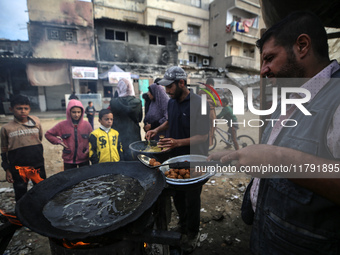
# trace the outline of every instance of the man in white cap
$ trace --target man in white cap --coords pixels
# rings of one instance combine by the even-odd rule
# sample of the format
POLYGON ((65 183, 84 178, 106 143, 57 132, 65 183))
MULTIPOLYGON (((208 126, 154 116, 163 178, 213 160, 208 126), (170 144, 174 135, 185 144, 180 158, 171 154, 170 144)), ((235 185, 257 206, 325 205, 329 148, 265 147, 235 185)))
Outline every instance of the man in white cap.
MULTIPOLYGON (((201 115, 201 97, 189 90, 187 86, 187 76, 184 70, 177 66, 173 66, 166 71, 162 80, 158 81, 158 84, 165 86, 167 94, 171 97, 168 103, 168 120, 160 126, 153 130, 148 131, 146 135, 147 140, 151 138, 161 131, 168 130, 169 134, 169 138, 164 138, 159 141, 158 146, 167 149, 171 149, 170 153, 172 157, 183 155, 194 154, 207 155, 208 151, 209 115, 201 115)), ((182 247, 183 252, 191 252, 196 246, 197 240, 199 236, 200 214, 201 201, 200 198, 202 188, 201 186, 196 189, 187 191, 177 191, 173 197, 176 208, 179 215, 179 231, 183 234, 187 235, 188 241, 182 247)), ((209 112, 209 106, 207 106, 207 112, 209 112)))

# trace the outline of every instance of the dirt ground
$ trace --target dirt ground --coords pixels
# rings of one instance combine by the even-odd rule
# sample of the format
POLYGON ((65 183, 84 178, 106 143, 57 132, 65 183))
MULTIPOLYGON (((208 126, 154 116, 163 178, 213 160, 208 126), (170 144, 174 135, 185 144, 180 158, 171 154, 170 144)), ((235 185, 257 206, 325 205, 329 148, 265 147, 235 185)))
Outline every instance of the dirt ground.
MULTIPOLYGON (((244 175, 236 177, 224 174, 218 174, 213 177, 203 186, 202 195, 200 240, 196 249, 192 254, 194 255, 213 254, 245 255, 250 254, 249 247, 249 239, 251 227, 244 224, 240 216, 240 209, 244 191, 251 177, 244 175)), ((49 245, 48 238, 33 232, 26 228, 22 228, 17 230, 6 250, 4 255, 19 254, 47 255, 51 254, 49 245)), ((48 177, 64 170, 61 157, 61 146, 54 146, 45 139, 43 140, 45 163, 48 177)), ((15 205, 13 190, 9 189, 12 186, 6 182, 4 172, 0 170, 0 209, 9 212, 13 212, 15 205)), ((252 137, 258 143, 258 128, 240 126, 238 135, 246 134, 252 137)), ((42 126, 44 131, 48 130, 62 119, 45 118, 41 117, 42 126)), ((243 116, 238 116, 238 121, 253 119, 257 119, 257 117, 248 112, 243 116)), ((219 142, 220 138, 217 137, 218 144, 214 151, 226 150, 225 144, 219 142)), ((171 227, 177 222, 177 214, 173 208, 172 215, 171 227)), ((219 126, 226 130, 228 125, 219 126)), ((95 128, 99 126, 99 123, 95 123, 95 128)))

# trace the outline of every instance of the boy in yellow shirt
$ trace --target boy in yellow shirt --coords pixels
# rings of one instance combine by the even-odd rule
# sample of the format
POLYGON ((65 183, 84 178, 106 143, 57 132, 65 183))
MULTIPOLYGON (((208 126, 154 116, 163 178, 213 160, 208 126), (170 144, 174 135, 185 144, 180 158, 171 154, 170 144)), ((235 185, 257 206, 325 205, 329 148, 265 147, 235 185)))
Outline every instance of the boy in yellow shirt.
POLYGON ((99 122, 101 125, 98 129, 94 130, 90 135, 89 142, 89 155, 91 163, 94 164, 106 162, 117 162, 123 159, 123 152, 121 143, 119 140, 119 134, 116 130, 111 128, 113 121, 113 116, 112 112, 108 109, 102 109, 99 113, 99 122))

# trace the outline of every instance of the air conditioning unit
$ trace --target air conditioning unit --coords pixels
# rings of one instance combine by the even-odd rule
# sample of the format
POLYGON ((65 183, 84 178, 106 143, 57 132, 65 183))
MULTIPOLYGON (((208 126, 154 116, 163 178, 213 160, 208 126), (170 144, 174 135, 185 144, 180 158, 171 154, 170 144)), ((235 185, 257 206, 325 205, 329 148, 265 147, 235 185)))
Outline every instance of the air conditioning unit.
POLYGON ((181 66, 183 64, 183 60, 181 59, 178 60, 178 61, 181 66))
POLYGON ((183 65, 189 65, 189 60, 183 60, 183 65))
POLYGON ((203 59, 203 65, 209 65, 209 59, 203 59))

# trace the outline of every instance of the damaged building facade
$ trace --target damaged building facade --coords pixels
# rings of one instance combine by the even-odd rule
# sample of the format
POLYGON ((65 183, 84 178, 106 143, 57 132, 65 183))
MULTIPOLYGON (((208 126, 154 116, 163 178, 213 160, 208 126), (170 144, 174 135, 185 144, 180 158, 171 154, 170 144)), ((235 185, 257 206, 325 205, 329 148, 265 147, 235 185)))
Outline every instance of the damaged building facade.
MULTIPOLYGON (((188 72, 188 83, 198 87, 197 82, 205 82, 207 78, 214 78, 215 83, 248 84, 258 80, 259 64, 259 56, 254 44, 259 36, 261 24, 260 8, 258 0, 213 1, 209 0, 176 0, 172 1, 158 0, 27 0, 29 19, 28 30, 29 42, 21 42, 28 45, 28 50, 20 54, 19 60, 12 56, 1 57, 1 65, 10 67, 1 76, 0 84, 6 95, 19 91, 23 94, 28 95, 40 111, 63 109, 67 103, 67 96, 74 91, 80 95, 90 93, 99 96, 104 109, 115 89, 116 83, 111 82, 108 74, 118 67, 120 71, 130 73, 137 95, 145 92, 154 79, 162 76, 169 66, 178 65, 188 72), (20 69, 21 82, 16 82, 17 77, 16 73, 20 69), (242 30, 240 25, 248 27, 242 30)), ((83 103, 87 103, 88 95, 83 103)))
POLYGON ((177 61, 176 42, 179 34, 172 29, 156 26, 148 26, 126 21, 114 20, 106 18, 95 19, 97 51, 97 64, 100 75, 97 84, 97 91, 103 95, 103 104, 108 105, 109 95, 113 95, 117 82, 112 82, 108 76, 108 72, 125 72, 129 73, 135 89, 136 95, 142 97, 142 93, 147 92, 149 84, 151 84, 155 78, 161 76, 169 65, 176 65, 177 61))
POLYGON ((32 109, 39 109, 39 103, 36 96, 38 92, 36 87, 32 87, 27 80, 26 71, 26 65, 31 59, 31 49, 28 41, 12 41, 4 39, 0 41, 0 114, 9 114, 9 100, 11 95, 15 94, 22 93, 30 97, 32 104, 32 109))

